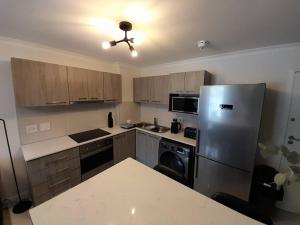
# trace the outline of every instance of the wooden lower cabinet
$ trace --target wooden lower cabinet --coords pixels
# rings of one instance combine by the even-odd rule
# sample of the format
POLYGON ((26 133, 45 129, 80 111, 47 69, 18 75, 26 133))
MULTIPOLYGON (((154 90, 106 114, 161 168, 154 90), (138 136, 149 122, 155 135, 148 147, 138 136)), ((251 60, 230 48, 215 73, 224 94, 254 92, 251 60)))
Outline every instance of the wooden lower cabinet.
POLYGON ((135 159, 136 155, 136 134, 135 130, 133 130, 114 136, 113 138, 114 158, 114 164, 116 164, 130 157, 135 159))
POLYGON ((161 138, 159 136, 155 136, 138 130, 136 132, 136 160, 152 168, 156 166, 158 163, 158 159, 159 143, 161 138))
POLYGON ((75 186, 81 182, 80 164, 79 153, 79 148, 75 148, 67 150, 47 156, 27 162, 27 168, 29 180, 31 187, 33 201, 34 205, 38 205, 51 198, 75 186))

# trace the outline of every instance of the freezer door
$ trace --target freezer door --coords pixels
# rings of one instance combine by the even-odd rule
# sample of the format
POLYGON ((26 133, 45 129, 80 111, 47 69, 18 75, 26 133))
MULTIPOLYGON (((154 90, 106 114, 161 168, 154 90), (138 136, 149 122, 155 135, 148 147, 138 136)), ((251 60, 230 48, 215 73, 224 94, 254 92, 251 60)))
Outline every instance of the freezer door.
POLYGON ((257 145, 265 88, 265 84, 257 84, 253 85, 226 85, 202 86, 200 92, 200 96, 198 122, 198 126, 200 129, 200 139, 197 150, 200 155, 206 158, 237 168, 247 171, 252 171, 254 162, 257 145))
POLYGON ((226 166, 216 162, 200 157, 199 157, 197 162, 195 162, 197 171, 195 171, 194 185, 194 189, 200 193, 210 197, 217 192, 224 192, 248 201, 250 191, 252 175, 250 172, 245 172, 241 170, 226 166))

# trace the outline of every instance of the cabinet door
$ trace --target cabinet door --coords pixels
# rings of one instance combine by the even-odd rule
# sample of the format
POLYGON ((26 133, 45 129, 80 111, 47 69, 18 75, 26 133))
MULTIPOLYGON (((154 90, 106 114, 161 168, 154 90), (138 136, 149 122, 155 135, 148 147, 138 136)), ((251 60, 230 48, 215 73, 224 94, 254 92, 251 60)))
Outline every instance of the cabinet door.
POLYGON ((104 100, 109 101, 113 101, 117 102, 121 101, 122 95, 122 88, 121 75, 117 74, 109 73, 104 73, 104 100))
POLYGON ((136 160, 144 164, 146 164, 147 160, 146 151, 147 153, 147 147, 146 143, 147 137, 146 139, 147 135, 145 133, 138 131, 136 133, 136 160))
POLYGON ((67 70, 66 66, 62 66, 53 64, 45 63, 41 63, 41 72, 45 74, 42 75, 45 77, 46 105, 62 105, 69 104, 68 82, 67 75, 67 70))
POLYGON ((28 107, 35 106, 58 105, 63 105, 69 103, 68 98, 68 91, 67 80, 66 67, 58 65, 16 58, 12 58, 11 61, 12 72, 14 84, 14 88, 16 101, 17 106, 28 107))
POLYGON ((68 68, 68 77, 69 89, 70 101, 87 101, 89 96, 88 89, 88 78, 87 80, 88 74, 88 70, 79 68, 69 67, 68 68))
POLYGON ((120 134, 113 137, 113 142, 114 160, 114 164, 116 164, 122 161, 126 156, 125 157, 126 151, 126 147, 122 144, 124 144, 124 139, 126 139, 126 138, 125 134, 120 134))
POLYGON ((151 93, 150 97, 150 101, 153 103, 164 104, 168 104, 169 102, 170 84, 170 76, 164 75, 162 76, 160 76, 152 77, 150 81, 151 86, 150 87, 150 93, 151 93))
POLYGON ((90 100, 103 100, 103 73, 101 72, 89 70, 87 72, 88 78, 87 76, 88 84, 88 95, 90 100))
POLYGON ((146 154, 146 165, 147 165, 152 168, 154 168, 157 164, 158 166, 158 159, 159 147, 160 137, 157 136, 147 135, 147 141, 146 141, 148 148, 146 154))
POLYGON ((113 88, 113 94, 114 98, 117 102, 121 102, 122 100, 122 79, 120 74, 113 74, 112 84, 113 88))
POLYGON ((136 132, 137 131, 133 130, 125 133, 126 139, 124 145, 126 145, 127 153, 126 158, 130 157, 135 159, 136 157, 136 132))
POLYGON ((120 162, 128 158, 128 157, 135 158, 136 153, 136 140, 135 131, 133 130, 134 131, 129 131, 122 134, 117 135, 113 137, 114 157, 114 162, 115 164, 120 162))
POLYGON ((185 92, 199 93, 200 89, 200 86, 207 85, 210 83, 210 74, 205 71, 195 71, 193 72, 187 72, 185 78, 185 92))
POLYGON ((173 93, 181 93, 185 91, 185 74, 184 72, 182 73, 174 73, 170 75, 170 92, 173 93))
POLYGON ((151 78, 149 77, 145 77, 141 78, 134 78, 134 101, 137 102, 141 102, 146 103, 150 101, 150 86, 151 78))

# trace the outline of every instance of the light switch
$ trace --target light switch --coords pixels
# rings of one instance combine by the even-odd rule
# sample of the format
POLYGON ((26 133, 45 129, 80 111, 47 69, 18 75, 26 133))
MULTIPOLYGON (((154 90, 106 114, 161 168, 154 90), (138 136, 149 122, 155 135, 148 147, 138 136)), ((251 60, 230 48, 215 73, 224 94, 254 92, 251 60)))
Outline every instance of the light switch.
POLYGON ((30 134, 38 132, 38 129, 36 124, 31 124, 33 125, 27 125, 26 128, 26 134, 30 134))
POLYGON ((39 126, 39 130, 42 131, 47 131, 51 129, 51 127, 50 122, 43 122, 45 123, 40 123, 39 126))

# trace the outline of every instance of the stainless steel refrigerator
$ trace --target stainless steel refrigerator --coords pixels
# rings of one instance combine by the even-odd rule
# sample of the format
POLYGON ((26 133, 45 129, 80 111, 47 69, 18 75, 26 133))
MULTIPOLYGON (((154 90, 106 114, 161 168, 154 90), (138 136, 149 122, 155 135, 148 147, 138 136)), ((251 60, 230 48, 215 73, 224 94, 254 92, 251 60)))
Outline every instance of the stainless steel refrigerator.
POLYGON ((228 193, 248 201, 249 196, 259 133, 265 91, 266 87, 265 84, 242 84, 240 85, 224 85, 202 86, 200 92, 198 123, 197 146, 196 151, 195 166, 194 189, 199 192, 209 197, 216 192, 223 192, 228 193))

